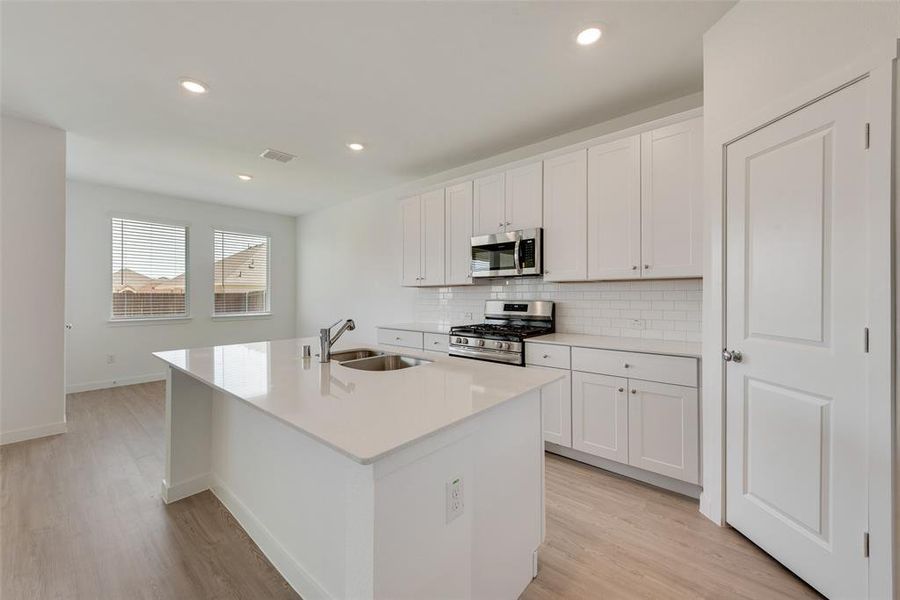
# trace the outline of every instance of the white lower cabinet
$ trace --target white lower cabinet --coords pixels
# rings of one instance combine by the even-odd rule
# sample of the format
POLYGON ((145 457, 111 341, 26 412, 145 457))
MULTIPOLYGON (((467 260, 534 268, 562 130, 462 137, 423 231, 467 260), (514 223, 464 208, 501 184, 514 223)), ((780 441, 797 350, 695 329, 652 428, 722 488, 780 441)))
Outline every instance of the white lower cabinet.
POLYGON ((610 460, 624 463, 628 462, 628 416, 627 379, 597 374, 574 371, 572 375, 572 448, 610 460))
POLYGON ((699 418, 698 393, 696 388, 652 382, 629 380, 628 409, 628 463, 633 466, 695 484, 699 482, 699 418))
POLYGON ((572 377, 570 371, 543 367, 528 367, 566 373, 563 378, 545 386, 541 390, 542 418, 543 435, 545 441, 568 447, 572 446, 572 423, 571 419, 572 413, 572 377))

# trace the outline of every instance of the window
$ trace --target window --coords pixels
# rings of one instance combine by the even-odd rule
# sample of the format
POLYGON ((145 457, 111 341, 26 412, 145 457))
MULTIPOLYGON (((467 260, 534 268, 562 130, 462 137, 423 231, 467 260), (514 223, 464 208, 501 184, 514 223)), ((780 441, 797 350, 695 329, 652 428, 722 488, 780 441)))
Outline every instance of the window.
POLYGON ((152 318, 182 317, 187 316, 186 290, 187 286, 186 261, 187 227, 120 218, 112 218, 112 319, 117 320, 152 318))
POLYGON ((214 235, 214 273, 215 315, 233 315, 267 313, 270 309, 269 276, 269 238, 265 236, 215 230, 214 235))

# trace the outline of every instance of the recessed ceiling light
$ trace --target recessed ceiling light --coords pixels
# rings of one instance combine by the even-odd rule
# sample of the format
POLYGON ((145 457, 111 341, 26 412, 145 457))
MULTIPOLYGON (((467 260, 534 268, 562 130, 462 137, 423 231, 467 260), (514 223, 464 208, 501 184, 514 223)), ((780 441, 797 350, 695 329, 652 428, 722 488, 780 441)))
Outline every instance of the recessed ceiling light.
POLYGON ((354 142, 355 143, 348 143, 347 146, 350 149, 356 152, 362 151, 364 149, 364 145, 363 144, 354 142))
POLYGON ((237 176, 240 180, 244 181, 248 181, 252 180, 253 176, 246 174, 238 174, 237 176))
POLYGON ((207 93, 208 89, 206 85, 198 81, 190 79, 182 79, 180 82, 181 87, 187 91, 194 94, 202 94, 207 93))
POLYGON ((583 30, 577 35, 576 40, 579 45, 587 46, 595 43, 601 38, 602 34, 601 30, 596 27, 592 27, 583 30))

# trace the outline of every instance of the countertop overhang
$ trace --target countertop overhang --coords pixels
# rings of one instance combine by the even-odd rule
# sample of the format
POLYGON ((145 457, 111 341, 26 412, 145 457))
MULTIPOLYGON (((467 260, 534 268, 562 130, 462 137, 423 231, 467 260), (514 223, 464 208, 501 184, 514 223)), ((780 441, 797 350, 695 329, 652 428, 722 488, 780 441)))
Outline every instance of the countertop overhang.
POLYGON ((362 464, 370 464, 399 449, 563 377, 563 371, 524 368, 462 358, 442 356, 404 348, 378 347, 382 351, 434 360, 428 364, 389 372, 374 372, 351 369, 336 362, 321 363, 315 358, 300 358, 301 344, 310 342, 309 338, 281 340, 154 352, 155 356, 181 372, 248 404, 327 445, 362 464))

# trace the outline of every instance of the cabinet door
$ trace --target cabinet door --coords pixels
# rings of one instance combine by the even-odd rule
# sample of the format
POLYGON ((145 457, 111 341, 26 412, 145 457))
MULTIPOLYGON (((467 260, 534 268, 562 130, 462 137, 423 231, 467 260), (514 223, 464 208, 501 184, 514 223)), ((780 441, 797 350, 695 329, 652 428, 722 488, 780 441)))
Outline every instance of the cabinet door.
POLYGON ((627 379, 574 371, 572 375, 572 447, 578 450, 611 460, 624 463, 628 463, 628 414, 627 379))
POLYGON ((472 283, 471 272, 471 238, 473 234, 473 183, 469 181, 446 188, 445 193, 445 285, 464 285, 472 283))
POLYGON ((439 189, 421 195, 421 216, 422 226, 421 245, 422 251, 420 285, 444 285, 444 245, 445 223, 444 189, 439 189))
POLYGON ((401 200, 402 240, 402 286, 419 286, 421 249, 421 204, 419 195, 401 200))
POLYGON ((642 277, 702 277, 702 196, 701 192, 702 158, 702 122, 699 118, 643 133, 641 142, 642 164, 641 208, 642 212, 642 277))
POLYGON ((474 210, 474 235, 482 235, 498 233, 504 230, 505 218, 505 173, 499 173, 479 178, 474 180, 474 196, 473 200, 474 210))
POLYGON ((554 369, 546 367, 527 367, 534 369, 542 369, 559 373, 565 375, 563 379, 553 382, 541 388, 543 435, 545 441, 568 447, 572 447, 572 379, 571 372, 567 370, 554 369))
POLYGON ((695 388, 629 379, 629 463, 633 466, 695 484, 699 482, 699 430, 698 390, 695 388))
POLYGON ((544 160, 544 249, 545 281, 578 281, 587 279, 587 153, 585 149, 544 160))
POLYGON ((590 148, 588 154, 587 210, 588 214, 588 278, 592 280, 639 278, 641 274, 641 196, 640 136, 635 136, 590 148))
POLYGON ((535 228, 541 227, 543 219, 542 211, 543 187, 543 167, 541 162, 528 165, 510 170, 506 172, 505 195, 505 227, 507 231, 535 228))

